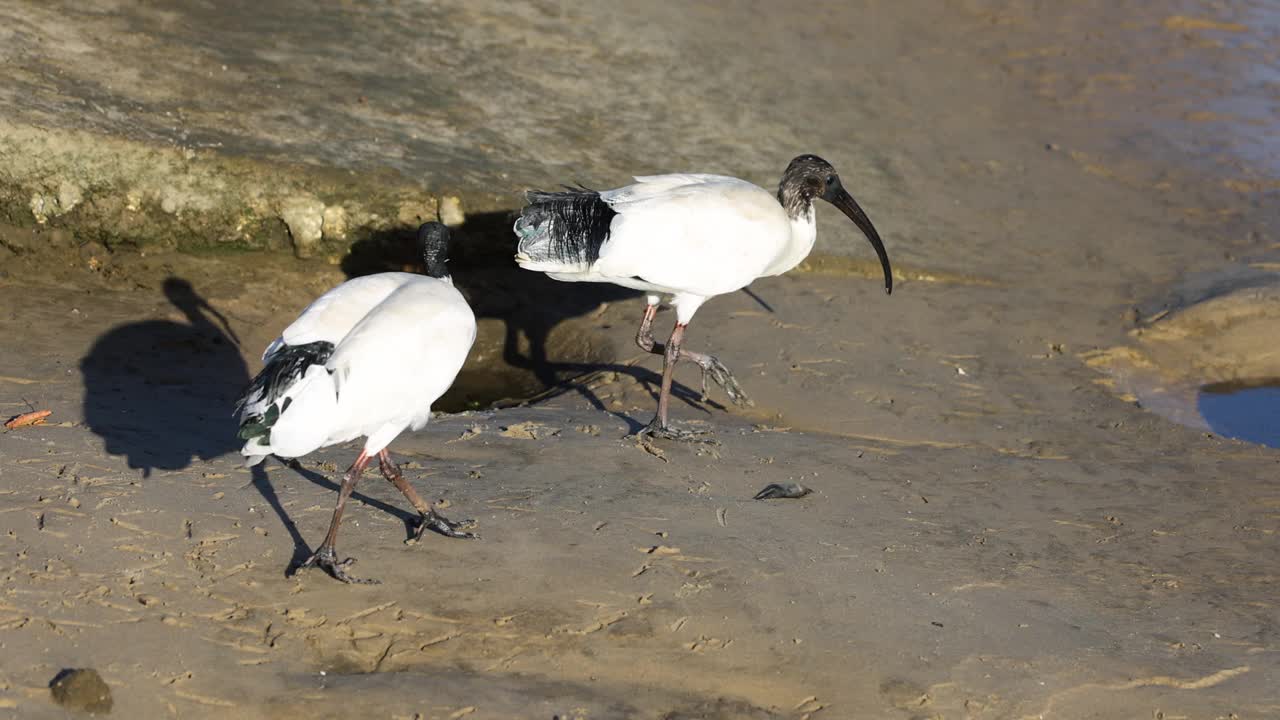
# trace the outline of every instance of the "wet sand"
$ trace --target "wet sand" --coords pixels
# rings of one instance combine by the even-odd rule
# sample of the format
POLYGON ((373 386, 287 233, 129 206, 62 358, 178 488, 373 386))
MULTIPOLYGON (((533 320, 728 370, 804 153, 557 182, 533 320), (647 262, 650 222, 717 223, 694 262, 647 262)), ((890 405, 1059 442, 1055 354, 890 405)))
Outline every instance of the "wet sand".
MULTIPOLYGON (((668 6, 565 10, 534 4, 517 19, 482 5, 430 7, 454 21, 431 26, 428 47, 397 76, 363 84, 426 10, 397 5, 398 27, 362 17, 368 46, 343 46, 332 92, 361 87, 368 109, 349 115, 311 84, 280 91, 316 114, 291 148, 303 161, 338 169, 389 168, 465 200, 464 249, 454 273, 481 315, 475 382, 518 395, 572 376, 579 378, 529 405, 448 415, 392 445, 412 482, 451 516, 477 518, 482 539, 403 544, 411 512, 392 486, 367 477, 338 542, 380 586, 347 588, 318 573, 285 574, 321 537, 354 444, 250 473, 239 466, 229 403, 258 365, 257 353, 309 299, 347 275, 402 261, 383 242, 359 258, 132 247, 55 217, 42 226, 13 216, 0 233, 0 415, 50 408, 49 423, 1 434, 0 708, 22 717, 62 717, 47 685, 63 667, 94 667, 109 685, 119 717, 728 718, 1268 717, 1280 712, 1276 655, 1280 453, 1149 412, 1151 388, 1280 374, 1269 340, 1275 336, 1276 178, 1261 147, 1274 127, 1274 86, 1222 81, 1272 53, 1262 3, 1180 4, 1157 16, 1143 6, 1084 4, 1065 12, 1010 2, 832 6, 797 15, 772 6, 690 5, 675 25, 668 6), (714 429, 719 447, 641 446, 623 437, 650 418, 659 364, 632 344, 642 298, 526 277, 501 258, 501 222, 523 186, 574 180, 619 185, 631 171, 724 169, 769 185, 793 153, 827 155, 881 230, 900 279, 886 298, 854 230, 820 207, 820 254, 802 270, 706 304, 686 340, 732 367, 757 405, 747 410, 697 400, 697 373, 682 370, 675 419, 714 429), (800 500, 752 501, 761 487, 797 481, 816 490, 800 500), (1195 114, 1256 97, 1262 122, 1195 114), (487 61, 432 75, 443 49, 487 61), (603 86, 566 75, 585 58, 605 68, 603 86), (387 142, 352 144, 375 126, 387 142), (419 116, 459 132, 422 131, 419 116), (424 77, 445 90, 409 90, 424 77), (425 96, 449 99, 434 115, 425 96)), ((272 113, 265 50, 256 76, 182 101, 188 125, 222 129, 223 152, 275 157, 296 121, 272 113), (224 123, 235 89, 244 88, 244 113, 224 123)), ((124 67, 168 51, 195 25, 168 9, 141 26, 124 67)), ((64 12, 64 33, 121 32, 122 14, 64 12)), ((77 125, 75 117, 42 115, 9 92, 7 121, 77 125)), ((30 52, 24 72, 74 65, 56 48, 30 52)), ((134 106, 136 131, 164 116, 165 101, 134 106)), ((237 36, 196 48, 237 64, 237 36)), ((264 6, 280 26, 302 11, 288 2, 264 6)), ((281 43, 276 60, 315 56, 303 43, 281 43)), ((119 102, 144 92, 116 82, 106 95, 119 102)), ((451 400, 460 409, 481 396, 472 388, 451 400)))

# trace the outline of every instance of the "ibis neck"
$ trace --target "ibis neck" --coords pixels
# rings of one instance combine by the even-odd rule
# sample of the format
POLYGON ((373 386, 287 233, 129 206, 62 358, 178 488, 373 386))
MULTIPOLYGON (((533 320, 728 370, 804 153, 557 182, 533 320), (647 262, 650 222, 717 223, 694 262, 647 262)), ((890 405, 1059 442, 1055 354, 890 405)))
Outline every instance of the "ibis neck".
POLYGON ((428 239, 422 248, 422 257, 426 276, 440 279, 447 278, 449 274, 449 257, 447 236, 428 239))
POLYGON ((816 225, 814 208, 810 202, 806 211, 798 217, 791 217, 789 212, 790 228, 791 232, 789 240, 779 253, 762 274, 765 276, 780 275, 792 269, 801 263, 813 249, 816 239, 816 225))
POLYGON ((805 196, 795 184, 787 183, 784 178, 784 182, 780 184, 777 196, 779 202, 783 207, 790 219, 794 222, 813 215, 813 198, 805 196))

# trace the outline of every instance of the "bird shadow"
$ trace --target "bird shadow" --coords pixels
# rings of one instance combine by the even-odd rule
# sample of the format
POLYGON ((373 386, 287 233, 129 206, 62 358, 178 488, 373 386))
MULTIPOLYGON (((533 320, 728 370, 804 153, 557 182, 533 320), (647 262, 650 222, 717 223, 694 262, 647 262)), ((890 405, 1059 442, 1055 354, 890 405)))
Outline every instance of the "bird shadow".
MULTIPOLYGON (((568 378, 546 389, 535 397, 538 402, 572 393, 580 395, 596 410, 611 416, 627 425, 626 435, 633 435, 646 427, 648 423, 639 420, 621 411, 610 409, 590 387, 581 381, 584 377, 605 372, 623 373, 632 376, 643 386, 656 406, 659 397, 661 382, 661 373, 626 363, 574 363, 562 362, 556 364, 559 369, 570 374, 568 378)), ((688 406, 709 415, 709 409, 726 410, 726 406, 677 381, 672 381, 671 398, 682 401, 688 406)), ((526 401, 510 404, 516 406, 528 403, 526 401)))
MULTIPOLYGON (((162 293, 185 317, 185 321, 149 320, 119 325, 98 338, 79 364, 85 388, 83 407, 86 426, 103 439, 106 453, 124 457, 130 469, 140 470, 146 479, 156 470, 173 471, 188 468, 194 459, 210 460, 238 450, 237 421, 231 409, 251 378, 241 352, 239 340, 224 315, 203 298, 188 280, 171 276, 162 283, 162 293)), ((295 563, 310 556, 310 549, 286 511, 261 464, 252 470, 252 483, 293 538, 295 563)))
POLYGON ((163 282, 163 294, 185 317, 185 321, 151 320, 120 325, 101 335, 80 363, 85 389, 83 409, 87 427, 103 439, 108 454, 125 457, 129 467, 148 477, 156 470, 180 470, 189 466, 193 459, 209 460, 237 449, 236 422, 229 410, 249 380, 248 369, 239 351, 239 342, 224 316, 199 295, 188 280, 171 276, 163 282))
MULTIPOLYGON (((297 568, 311 556, 312 550, 295 523, 284 508, 263 464, 263 462, 251 468, 251 483, 275 513, 289 534, 294 547, 292 556, 283 573, 288 576, 296 572, 297 568)), ((326 487, 337 488, 333 483, 318 483, 326 487)), ((314 478, 307 477, 313 482, 317 482, 314 478)))
MULTIPOLYGON (((289 533, 294 545, 293 554, 284 571, 285 576, 292 576, 312 554, 312 549, 288 515, 278 497, 263 465, 259 464, 253 468, 253 479, 251 483, 279 517, 289 533)), ((387 502, 377 499, 357 490, 352 493, 351 499, 400 519, 404 524, 407 537, 411 537, 419 521, 419 516, 387 502)), ((337 494, 341 485, 320 473, 309 469, 295 459, 280 461, 301 477, 318 486, 337 494)), ((372 479, 366 476, 365 481, 372 479)))
MULTIPOLYGON (((631 434, 647 424, 608 407, 594 391, 575 380, 589 373, 611 371, 631 376, 656 398, 662 375, 632 362, 616 362, 611 352, 594 351, 597 357, 577 360, 552 359, 550 339, 556 327, 567 320, 599 312, 604 304, 640 297, 641 292, 605 283, 555 281, 542 273, 523 270, 514 262, 515 240, 511 229, 518 211, 471 213, 461 225, 451 228, 454 238, 450 252, 450 268, 456 288, 466 297, 478 319, 493 318, 503 323, 501 357, 506 367, 500 371, 491 367, 480 370, 464 368, 451 388, 433 407, 448 412, 515 404, 528 397, 543 399, 571 392, 579 394, 595 408, 627 423, 631 434)), ((387 271, 421 271, 422 259, 416 256, 415 229, 408 226, 376 232, 352 244, 340 267, 349 278, 387 271)), ((701 393, 676 381, 671 396, 700 409, 725 407, 714 402, 701 402, 701 393)), ((592 355, 591 349, 579 354, 592 355)))

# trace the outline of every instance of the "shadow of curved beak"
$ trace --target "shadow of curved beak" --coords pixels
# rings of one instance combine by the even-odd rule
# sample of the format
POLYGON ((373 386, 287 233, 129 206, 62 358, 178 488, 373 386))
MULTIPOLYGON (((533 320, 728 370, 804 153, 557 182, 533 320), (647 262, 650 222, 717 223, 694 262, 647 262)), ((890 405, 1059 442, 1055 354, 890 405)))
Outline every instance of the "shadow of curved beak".
POLYGON ((879 235, 873 224, 859 205, 848 192, 840 187, 828 201, 839 209, 854 222, 867 238, 876 251, 883 269, 886 293, 892 293, 893 279, 889 260, 885 248, 879 235))

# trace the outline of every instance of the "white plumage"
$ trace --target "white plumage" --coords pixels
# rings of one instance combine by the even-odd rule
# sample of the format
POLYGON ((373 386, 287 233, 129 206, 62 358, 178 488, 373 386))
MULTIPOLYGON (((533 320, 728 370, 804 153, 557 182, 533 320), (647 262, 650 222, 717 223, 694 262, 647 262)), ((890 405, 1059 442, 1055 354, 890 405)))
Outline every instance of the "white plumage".
POLYGON ((759 277, 781 274, 793 268, 810 252, 817 234, 812 211, 792 221, 772 193, 734 177, 706 174, 638 176, 635 184, 598 194, 615 213, 608 236, 600 246, 598 260, 585 267, 557 268, 554 263, 530 261, 517 255, 517 262, 526 269, 543 271, 557 280, 607 282, 638 290, 671 295, 679 323, 687 324, 705 299, 743 288, 759 277))
MULTIPOLYGON (((262 359, 267 363, 283 348, 319 342, 333 343, 333 353, 323 365, 313 365, 280 396, 292 400, 273 425, 267 442, 254 437, 242 449, 252 466, 269 454, 290 458, 302 456, 320 448, 365 436, 364 453, 375 456, 405 429, 418 430, 428 422, 431 405, 448 390, 464 362, 476 336, 475 315, 449 278, 433 278, 407 273, 384 273, 350 280, 332 289, 313 302, 268 348, 262 359)), ((263 413, 267 398, 261 395, 244 407, 242 418, 263 413)))
POLYGON ((284 458, 300 457, 322 447, 365 437, 362 452, 344 475, 336 507, 324 542, 302 567, 318 565, 343 582, 370 582, 353 578, 345 572, 351 560, 337 561, 335 543, 345 504, 370 460, 377 456, 381 473, 399 489, 421 515, 415 538, 428 528, 452 537, 474 537, 460 529, 470 522, 455 523, 442 517, 420 498, 388 455, 386 448, 402 431, 421 429, 430 419, 432 404, 447 391, 462 367, 476 336, 475 316, 446 271, 448 232, 440 223, 427 223, 419 229, 418 238, 426 264, 426 275, 392 272, 353 279, 332 289, 313 302, 263 353, 264 367, 240 399, 240 434, 246 441, 242 451, 252 467, 271 453, 284 458))
POLYGON ((708 375, 722 385, 736 403, 747 401, 732 374, 716 358, 680 348, 684 328, 707 299, 744 288, 757 278, 782 274, 798 265, 811 252, 817 236, 813 200, 819 197, 837 206, 863 231, 881 259, 887 291, 893 287, 889 261, 877 231, 853 198, 844 189, 832 165, 810 154, 791 161, 775 194, 735 177, 707 174, 673 174, 635 177, 635 184, 599 193, 585 189, 551 193, 533 192, 514 229, 519 239, 516 262, 525 269, 543 272, 557 280, 577 282, 607 282, 649 293, 648 304, 636 341, 643 349, 664 355, 663 383, 656 417, 645 432, 681 439, 689 436, 670 428, 666 419, 672 369, 679 360, 690 360, 702 367, 704 395, 708 375), (665 348, 652 339, 651 324, 662 295, 668 295, 678 317, 670 339, 665 348))

